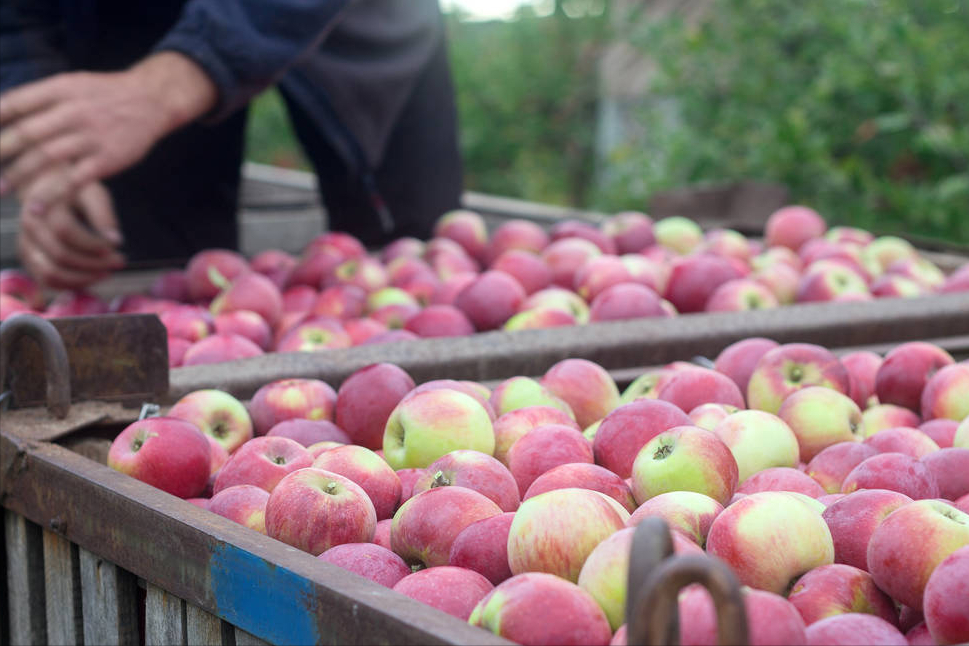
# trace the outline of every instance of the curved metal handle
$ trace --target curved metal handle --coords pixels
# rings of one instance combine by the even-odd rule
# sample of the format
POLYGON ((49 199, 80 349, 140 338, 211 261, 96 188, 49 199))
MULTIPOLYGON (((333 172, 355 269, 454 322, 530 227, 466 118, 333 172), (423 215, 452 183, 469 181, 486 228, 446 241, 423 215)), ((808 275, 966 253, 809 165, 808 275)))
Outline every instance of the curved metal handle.
POLYGON ((678 595, 681 589, 691 584, 700 583, 708 590, 713 599, 717 615, 718 643, 722 645, 733 644, 748 644, 748 625, 739 580, 726 564, 714 557, 696 554, 676 556, 666 560, 653 569, 640 589, 636 590, 633 613, 628 619, 641 618, 636 627, 640 632, 634 632, 632 622, 627 629, 628 644, 670 645, 678 643, 678 595))
POLYGON ((38 316, 29 314, 18 314, 0 323, 0 390, 6 387, 8 378, 7 369, 14 344, 24 337, 35 339, 40 348, 43 356, 46 378, 46 397, 48 411, 55 417, 59 419, 66 417, 70 408, 71 393, 69 360, 62 338, 52 323, 38 316))
MULTIPOLYGON (((642 590, 650 575, 663 561, 673 555, 673 545, 669 527, 665 521, 658 517, 646 517, 637 526, 633 536, 630 554, 627 587, 626 613, 627 627, 627 643, 631 645, 641 643, 646 631, 647 617, 637 607, 642 590)), ((672 617, 673 629, 676 630, 676 615, 672 617)))

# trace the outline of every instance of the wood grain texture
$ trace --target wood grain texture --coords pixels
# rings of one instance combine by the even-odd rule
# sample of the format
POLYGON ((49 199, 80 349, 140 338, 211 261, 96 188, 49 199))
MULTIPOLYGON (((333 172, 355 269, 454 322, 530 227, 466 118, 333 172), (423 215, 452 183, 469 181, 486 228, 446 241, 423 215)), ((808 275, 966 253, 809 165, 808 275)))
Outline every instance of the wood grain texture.
POLYGON ((236 646, 268 646, 269 643, 242 629, 237 627, 235 630, 235 642, 236 646))
POLYGON ((82 604, 84 624, 84 643, 88 645, 102 644, 106 646, 138 643, 138 618, 137 577, 84 548, 78 548, 82 594, 82 604))
POLYGON ((13 511, 6 509, 4 526, 7 563, 7 582, 9 613, 9 636, 11 643, 27 646, 47 643, 46 627, 42 536, 40 527, 13 511))
POLYGON ((54 532, 44 529, 43 534, 44 573, 46 605, 47 639, 50 646, 73 645, 84 644, 82 616, 82 589, 80 575, 78 547, 54 532))
POLYGON ((236 642, 234 628, 219 618, 191 603, 186 603, 186 627, 187 643, 191 645, 222 646, 234 646, 236 642))
POLYGON ((149 583, 147 587, 145 618, 145 640, 146 646, 183 646, 187 644, 186 607, 185 601, 163 589, 149 583))

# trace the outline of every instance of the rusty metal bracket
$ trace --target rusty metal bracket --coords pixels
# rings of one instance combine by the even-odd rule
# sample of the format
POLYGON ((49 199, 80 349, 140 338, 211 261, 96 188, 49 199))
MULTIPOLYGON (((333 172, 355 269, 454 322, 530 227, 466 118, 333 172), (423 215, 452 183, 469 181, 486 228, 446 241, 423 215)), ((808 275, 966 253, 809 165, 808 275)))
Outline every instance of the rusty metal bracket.
POLYGON ((39 347, 43 358, 46 386, 46 403, 49 413, 59 419, 65 418, 69 411, 71 398, 70 365, 67 352, 62 339, 56 328, 48 321, 36 315, 24 314, 6 319, 0 326, 0 390, 4 390, 8 384, 8 379, 15 380, 17 376, 10 368, 15 344, 25 338, 32 338, 39 347))

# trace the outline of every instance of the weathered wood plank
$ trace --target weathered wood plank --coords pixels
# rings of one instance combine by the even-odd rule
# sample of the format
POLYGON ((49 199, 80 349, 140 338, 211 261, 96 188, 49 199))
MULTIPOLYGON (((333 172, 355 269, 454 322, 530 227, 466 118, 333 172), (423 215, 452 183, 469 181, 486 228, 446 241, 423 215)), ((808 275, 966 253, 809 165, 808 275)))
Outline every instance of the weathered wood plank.
POLYGON ((137 577, 84 548, 78 548, 79 558, 84 626, 84 643, 90 645, 102 644, 106 646, 138 643, 138 626, 137 577))
POLYGON ((187 643, 191 645, 214 646, 234 646, 236 642, 233 627, 223 621, 219 618, 191 603, 186 603, 186 627, 187 643))
POLYGON ((235 630, 235 642, 236 646, 269 646, 269 643, 250 633, 237 627, 235 630))
POLYGON ((45 584, 47 635, 48 643, 53 646, 83 644, 83 631, 81 585, 78 550, 77 546, 56 533, 45 529, 43 533, 44 578, 45 584))
POLYGON ((40 527, 14 511, 4 509, 5 521, 4 525, 7 563, 7 581, 9 612, 9 636, 11 643, 24 645, 43 644, 47 643, 45 608, 43 546, 40 527))
POLYGON ((185 601, 174 595, 148 582, 147 587, 145 618, 145 640, 146 646, 183 646, 187 644, 186 607, 185 601))

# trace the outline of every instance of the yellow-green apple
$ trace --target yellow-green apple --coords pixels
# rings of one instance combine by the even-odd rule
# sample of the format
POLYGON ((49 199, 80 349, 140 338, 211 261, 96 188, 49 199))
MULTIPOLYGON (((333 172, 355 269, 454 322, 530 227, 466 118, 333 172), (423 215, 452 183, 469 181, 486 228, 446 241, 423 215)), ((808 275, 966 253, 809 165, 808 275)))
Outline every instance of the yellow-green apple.
POLYGON ((969 449, 952 447, 939 450, 925 455, 921 459, 935 479, 938 485, 940 497, 950 501, 954 501, 969 493, 969 449))
POLYGON ((772 291, 762 283, 752 278, 739 278, 730 280, 720 285, 709 297, 704 307, 704 311, 711 312, 741 311, 767 309, 779 307, 779 301, 772 291))
POLYGON ((479 331, 493 330, 502 326, 510 317, 516 313, 526 297, 525 289, 509 274, 495 270, 489 270, 479 275, 460 291, 454 299, 454 305, 463 312, 479 331))
POLYGON ((428 568, 447 564, 452 544, 459 533, 471 523, 504 513, 494 502, 476 491, 458 486, 448 486, 430 489, 416 494, 400 506, 393 518, 391 529, 391 544, 393 551, 410 564, 422 564, 428 568))
POLYGON ((527 294, 532 294, 550 286, 552 278, 551 270, 543 259, 536 253, 521 249, 511 249, 504 252, 493 261, 489 268, 507 273, 519 282, 527 294))
POLYGON ((481 627, 501 637, 523 645, 556 644, 581 644, 589 646, 607 646, 613 633, 608 620, 596 601, 576 584, 554 575, 540 572, 528 572, 516 575, 496 586, 473 610, 468 621, 472 625, 481 627))
POLYGON ((812 208, 800 205, 787 205, 773 212, 769 217, 766 223, 764 232, 765 242, 769 247, 778 246, 783 246, 796 251, 807 241, 823 236, 827 230, 827 225, 823 218, 812 208))
POLYGON ((619 401, 620 405, 627 404, 640 399, 656 399, 658 390, 666 380, 672 377, 674 370, 666 368, 655 368, 648 370, 633 380, 622 393, 619 401))
POLYGON ((401 483, 396 473, 380 456, 365 447, 354 445, 344 445, 324 452, 314 459, 311 466, 344 476, 360 486, 368 496, 373 504, 377 520, 391 518, 396 510, 401 496, 401 483))
POLYGON ((719 403, 741 408, 745 406, 744 398, 738 386, 727 376, 715 370, 697 366, 686 369, 678 370, 660 385, 657 391, 657 400, 671 402, 685 412, 691 411, 699 405, 707 403, 719 403))
POLYGON ((492 391, 477 382, 447 379, 439 379, 422 383, 405 395, 405 399, 426 391, 431 390, 449 389, 458 391, 470 396, 476 400, 486 411, 493 422, 496 418, 496 414, 490 402, 492 391))
POLYGON ((206 507, 210 511, 266 535, 265 522, 265 509, 270 494, 262 488, 252 485, 235 485, 224 489, 212 496, 206 507))
POLYGON ((523 498, 532 483, 540 476, 555 467, 571 463, 594 463, 592 444, 577 430, 569 426, 551 424, 537 427, 529 431, 515 442, 508 451, 506 456, 508 468, 517 483, 520 494, 523 498))
POLYGON ((534 406, 549 406, 560 409, 575 420, 575 415, 570 406, 538 381, 529 377, 517 376, 505 380, 493 389, 489 401, 495 413, 499 417, 511 411, 522 408, 534 406))
POLYGON ((517 512, 510 528, 508 542, 508 558, 512 573, 541 572, 558 575, 572 582, 576 582, 586 558, 601 541, 624 526, 629 514, 614 500, 596 491, 572 488, 549 491, 524 501, 517 512))
POLYGON ((509 249, 523 249, 538 253, 542 251, 549 243, 549 236, 542 227, 530 221, 519 219, 512 219, 504 222, 494 230, 488 242, 487 257, 491 259, 497 258, 501 253, 509 249))
POLYGON ((484 576, 467 568, 444 565, 420 570, 407 575, 392 587, 394 591, 426 604, 461 620, 466 621, 477 604, 494 587, 484 576))
POLYGON ((719 514, 712 524, 707 539, 707 551, 725 561, 734 571, 743 584, 756 588, 782 594, 804 573, 816 567, 834 562, 834 549, 831 534, 820 513, 795 495, 787 492, 761 492, 748 495, 736 501, 719 514))
POLYGON ((213 484, 213 493, 217 493, 226 487, 242 484, 252 484, 271 492, 281 479, 293 471, 311 466, 313 459, 307 449, 295 441, 284 437, 256 437, 246 442, 232 453, 229 459, 219 471, 213 484))
POLYGON ((729 502, 738 486, 737 463, 727 446, 712 432, 693 426, 677 426, 657 435, 640 450, 633 464, 631 475, 633 495, 639 505, 655 496, 673 491, 691 491, 707 495, 723 505, 729 502))
POLYGON ((352 258, 346 260, 335 267, 330 274, 324 276, 321 286, 325 288, 337 285, 354 285, 369 293, 376 291, 386 286, 389 280, 385 268, 379 260, 365 256, 352 258))
POLYGON ((919 430, 926 434, 941 448, 951 448, 959 424, 956 420, 941 418, 936 418, 923 422, 918 425, 919 430))
POLYGON ((378 308, 371 313, 369 317, 384 324, 390 330, 403 330, 407 320, 420 313, 422 309, 420 305, 414 304, 392 304, 378 308))
POLYGON ((445 454, 457 449, 471 449, 491 455, 494 451, 495 438, 491 419, 486 409, 475 398, 456 390, 443 388, 416 393, 404 398, 392 411, 386 424, 383 442, 384 457, 395 470, 403 468, 426 467, 445 454))
POLYGON ((270 325, 275 324, 282 312, 282 298, 280 290, 272 280, 261 274, 254 272, 247 272, 236 277, 215 297, 210 306, 210 310, 213 316, 239 310, 246 310, 256 312, 270 325))
POLYGON ((867 571, 867 547, 873 533, 879 524, 891 513, 902 506, 912 502, 911 498, 898 492, 881 489, 863 489, 849 494, 831 504, 821 514, 830 529, 835 548, 835 562, 853 566, 867 571))
POLYGON ((248 263, 242 255, 234 251, 223 249, 207 249, 197 253, 190 258, 185 269, 185 274, 189 299, 196 301, 206 301, 215 297, 222 289, 226 285, 238 276, 250 271, 248 263))
POLYGON ((920 417, 911 410, 892 404, 877 404, 864 409, 862 417, 862 431, 865 438, 885 429, 896 427, 917 427, 920 423, 920 417))
POLYGON ((413 307, 420 307, 416 299, 410 294, 404 290, 398 287, 388 286, 372 292, 366 296, 365 305, 365 312, 372 315, 377 311, 392 305, 401 305, 413 307))
POLYGON ((634 527, 646 517, 655 516, 662 518, 673 529, 680 531, 702 548, 705 547, 708 533, 713 521, 724 509, 723 505, 707 495, 690 491, 676 491, 660 494, 646 501, 632 513, 626 523, 626 527, 634 527))
POLYGON ((828 494, 833 494, 841 492, 843 482, 846 476, 859 464, 864 460, 878 453, 876 449, 866 444, 853 441, 846 441, 831 445, 821 451, 806 465, 805 473, 819 483, 828 494))
POLYGON ((494 502, 504 512, 513 512, 519 507, 520 497, 518 484, 508 468, 492 456, 473 450, 455 450, 441 457, 431 463, 413 485, 412 495, 437 487, 452 486, 461 486, 477 491, 494 502))
MULTIPOLYGON (((615 532, 600 542, 590 554, 583 565, 576 583, 592 596, 604 611, 612 628, 617 629, 624 621, 627 593, 627 577, 635 527, 628 527, 615 532)), ((677 531, 672 531, 674 554, 695 553, 702 554, 701 550, 687 538, 677 531)))
POLYGON ((193 343, 184 353, 181 366, 190 366, 232 361, 259 356, 265 353, 260 347, 245 337, 235 334, 213 334, 193 343))
POLYGON ((798 270, 785 263, 778 262, 772 267, 759 269, 750 274, 750 278, 766 286, 776 298, 779 304, 784 305, 794 303, 800 278, 800 274, 798 270))
POLYGON ((474 333, 475 329, 471 322, 462 311, 451 305, 430 305, 406 319, 402 328, 424 338, 466 336, 474 333))
POLYGON ((211 448, 206 436, 193 423, 173 417, 151 417, 131 423, 112 441, 107 457, 107 465, 118 471, 178 497, 185 498, 197 497, 206 486, 211 472, 211 448))
POLYGON ((953 437, 952 446, 959 448, 969 448, 969 416, 959 424, 953 437))
POLYGON ((764 491, 779 491, 798 492, 813 498, 819 498, 826 493, 823 487, 808 475, 798 469, 787 467, 772 467, 760 471, 747 478, 737 491, 741 493, 748 494, 764 491))
POLYGON ((280 421, 269 430, 266 436, 287 437, 308 448, 324 442, 331 443, 330 449, 335 445, 351 444, 352 440, 343 430, 328 420, 313 420, 297 418, 280 421))
POLYGON ((448 238, 460 244, 470 256, 482 262, 485 258, 485 254, 488 242, 488 235, 484 220, 477 212, 465 209, 456 209, 445 213, 434 225, 434 236, 448 238))
MULTIPOLYGON (((779 644, 794 645, 806 644, 804 622, 794 606, 780 595, 762 590, 758 590, 744 586, 741 590, 748 627, 748 636, 750 645, 767 646, 779 644)), ((678 601, 680 642, 684 644, 711 645, 717 644, 717 620, 713 601, 706 589, 695 584, 685 587, 679 594, 678 601)))
POLYGON ((805 632, 807 643, 812 645, 831 644, 877 644, 889 646, 907 646, 909 643, 905 636, 895 626, 881 618, 868 613, 844 613, 822 619, 808 626, 805 632))
POLYGON ((602 252, 597 245, 586 239, 573 237, 560 239, 552 242, 539 254, 550 270, 552 285, 570 290, 574 289, 576 272, 589 260, 601 256, 602 252))
POLYGON ((559 309, 571 315, 578 324, 588 323, 589 317, 589 306, 582 298, 570 290, 559 287, 548 287, 532 294, 522 303, 521 311, 545 308, 559 309))
POLYGON ((912 298, 930 294, 932 291, 921 283, 915 280, 901 275, 885 274, 873 280, 870 285, 870 290, 872 295, 879 298, 896 297, 912 298))
POLYGON ((556 466, 537 477, 528 488, 522 499, 526 500, 542 493, 556 489, 573 488, 590 489, 610 496, 622 505, 627 511, 632 512, 636 509, 636 502, 626 481, 607 469, 595 464, 576 462, 556 466))
POLYGON ((867 408, 875 392, 875 377, 883 361, 881 356, 871 351, 856 351, 844 355, 839 358, 848 372, 850 384, 849 395, 856 404, 862 409, 867 408))
POLYGON ((659 434, 675 426, 690 425, 689 417, 678 407, 667 402, 648 399, 643 399, 620 406, 606 416, 598 428, 593 443, 595 462, 625 479, 631 475, 633 463, 641 448, 659 434))
POLYGON ((381 545, 370 543, 345 543, 332 547, 318 555, 318 559, 342 568, 386 587, 391 588, 399 581, 412 572, 401 557, 381 545))
POLYGON ((467 568, 477 572, 489 580, 493 585, 497 585, 512 576, 509 564, 507 547, 509 531, 515 512, 506 512, 501 514, 482 519, 468 525, 457 535, 452 543, 447 563, 452 566, 467 568))
POLYGON ((372 449, 381 448, 387 422, 393 410, 405 395, 415 387, 413 379, 403 370, 394 364, 378 363, 367 366, 356 371, 344 380, 337 392, 334 410, 334 414, 337 425, 344 430, 354 443, 372 449))
POLYGON ((550 237, 553 242, 559 240, 569 238, 579 238, 587 240, 594 244, 605 254, 615 255, 617 252, 615 244, 611 237, 605 233, 599 228, 588 222, 567 219, 556 222, 549 230, 550 237))
POLYGON ((314 420, 332 420, 337 394, 325 381, 307 378, 292 378, 273 381, 260 387, 254 394, 249 404, 248 409, 253 422, 255 435, 264 435, 279 422, 289 419, 298 418, 314 420))
POLYGON ((335 285, 322 290, 310 308, 309 313, 314 317, 329 317, 344 320, 363 316, 366 307, 367 293, 364 289, 355 285, 335 285))
POLYGON ((928 259, 920 257, 899 259, 888 266, 885 271, 886 275, 898 275, 916 281, 929 291, 935 291, 945 283, 946 275, 938 266, 928 259))
POLYGON ((661 297, 651 288, 637 283, 619 283, 602 291, 591 301, 589 320, 595 322, 622 320, 649 317, 669 318, 670 314, 663 306, 661 297))
POLYGON ((339 320, 328 316, 313 316, 299 323, 282 336, 276 348, 276 352, 310 352, 338 348, 350 347, 352 340, 339 320))
POLYGON ((922 391, 920 401, 920 407, 922 418, 926 420, 938 418, 950 419, 958 422, 969 417, 969 364, 963 363, 958 363, 943 367, 928 379, 922 391))
POLYGON ((785 398, 795 391, 810 386, 825 386, 846 395, 851 388, 847 371, 835 355, 822 346, 804 343, 791 343, 782 345, 766 352, 759 360, 749 379, 747 391, 747 403, 750 408, 776 414, 785 398))
POLYGON ((876 586, 871 576, 867 571, 845 564, 835 563, 818 567, 808 572, 797 581, 789 594, 788 599, 797 609, 807 625, 830 616, 854 612, 870 614, 881 618, 895 626, 898 624, 898 614, 893 600, 876 586))
POLYGON ((862 489, 886 489, 903 493, 916 500, 939 497, 939 489, 935 478, 925 465, 915 458, 903 453, 891 452, 878 454, 864 460, 855 467, 845 478, 842 485, 842 493, 849 493, 862 489))
POLYGON ((869 287, 864 277, 856 270, 847 264, 833 259, 823 259, 816 262, 804 272, 798 282, 795 293, 795 302, 800 303, 833 301, 855 296, 865 297, 870 295, 869 287))
POLYGON ((771 467, 796 467, 799 459, 799 448, 796 437, 788 425, 776 415, 758 410, 742 410, 728 416, 715 427, 713 432, 728 446, 736 461, 740 483, 758 471, 771 467))
POLYGON ((195 342, 208 336, 214 332, 214 322, 211 314, 203 308, 195 305, 179 305, 158 314, 159 318, 165 327, 168 335, 183 338, 195 342))
POLYGON ((777 414, 793 431, 798 441, 800 460, 805 463, 811 460, 824 449, 839 442, 856 441, 860 439, 862 425, 862 414, 857 404, 847 395, 827 387, 819 386, 809 386, 793 392, 784 399, 777 414))
POLYGON ((602 420, 598 420, 587 427, 582 432, 584 437, 590 442, 594 442, 595 435, 598 429, 601 424, 602 420))
POLYGON ((969 642, 969 613, 966 608, 966 599, 969 599, 969 547, 961 547, 948 556, 935 568, 926 585, 923 600, 923 611, 928 630, 937 644, 956 644, 969 642))
POLYGON ((308 467, 293 471, 279 481, 267 500, 265 519, 267 535, 316 556, 336 545, 348 543, 367 543, 372 541, 377 520, 373 505, 366 493, 360 486, 343 476, 317 468, 308 467))
POLYGON ((866 230, 855 227, 843 226, 833 226, 825 234, 825 238, 836 243, 848 243, 860 246, 864 246, 874 239, 874 235, 866 230))
POLYGON ((193 424, 206 434, 212 437, 230 453, 253 437, 253 426, 248 412, 243 404, 229 393, 215 389, 200 389, 180 397, 168 412, 168 416, 185 420, 193 424))
POLYGON ((688 254, 701 244, 703 240, 703 232, 699 225, 692 220, 681 216, 669 216, 653 222, 653 232, 656 243, 663 247, 681 255, 688 254))
POLYGON ((741 278, 740 272, 727 259, 707 254, 680 257, 673 261, 669 278, 663 296, 673 304, 679 312, 702 312, 712 294, 722 285, 731 280, 741 278))
POLYGON ((549 307, 537 307, 522 310, 510 317, 503 326, 504 331, 513 331, 531 329, 543 329, 555 327, 565 327, 578 324, 571 314, 561 309, 549 307))
POLYGON ((624 211, 613 214, 601 223, 600 228, 605 234, 611 237, 616 247, 617 253, 623 254, 636 253, 654 244, 655 240, 653 232, 653 220, 644 213, 636 211, 624 211))
POLYGON ((928 436, 916 428, 900 427, 883 429, 864 439, 864 443, 874 448, 880 453, 896 452, 905 454, 915 458, 920 458, 934 452, 938 451, 940 447, 928 436))
POLYGON ((619 405, 619 391, 610 374, 598 364, 584 359, 566 359, 553 365, 540 380, 541 385, 566 403, 572 411, 579 426, 583 428, 605 416, 619 405))
POLYGON ((878 398, 881 403, 895 404, 919 412, 922 393, 929 379, 939 370, 954 363, 952 356, 944 349, 932 343, 914 341, 901 344, 889 351, 876 375, 875 387, 878 398))
POLYGON ((926 585, 933 571, 947 556, 969 544, 969 516, 950 504, 936 500, 917 500, 899 508, 887 516, 872 534, 867 550, 868 569, 878 586, 897 601, 919 611, 923 610, 923 597, 926 585))
POLYGON ((251 340, 263 350, 268 351, 271 347, 273 339, 272 329, 263 317, 255 311, 239 309, 217 315, 214 319, 214 331, 219 334, 237 334, 251 340))
POLYGON ((566 425, 580 431, 579 426, 569 414, 560 408, 549 406, 527 406, 509 411, 503 414, 494 421, 495 446, 494 457, 507 466, 507 452, 518 439, 534 428, 548 424, 566 425))
POLYGON ((872 275, 877 277, 886 271, 889 266, 900 260, 918 258, 918 252, 908 241, 898 237, 885 235, 877 237, 862 248, 861 253, 862 260, 866 268, 872 275))

